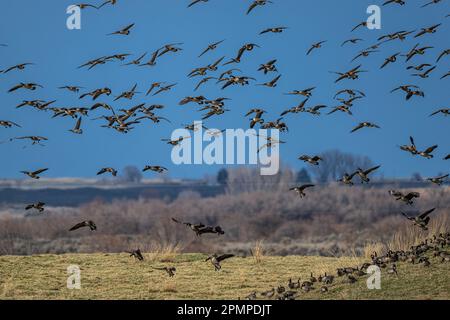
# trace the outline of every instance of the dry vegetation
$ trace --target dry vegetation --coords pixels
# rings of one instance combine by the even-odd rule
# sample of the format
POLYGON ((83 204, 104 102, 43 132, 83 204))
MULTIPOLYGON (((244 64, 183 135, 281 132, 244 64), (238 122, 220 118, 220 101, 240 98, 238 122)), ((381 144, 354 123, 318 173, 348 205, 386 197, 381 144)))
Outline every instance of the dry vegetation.
MULTIPOLYGON (((240 190, 212 198, 202 198, 193 193, 181 194, 175 201, 148 199, 125 201, 116 200, 110 203, 97 201, 72 209, 48 208, 43 215, 25 217, 21 214, 8 213, 10 209, 0 210, 0 254, 13 254, 121 252, 138 247, 146 251, 155 251, 153 246, 176 247, 175 252, 201 252, 205 253, 229 251, 248 256, 256 240, 264 240, 264 255, 285 255, 289 254, 337 256, 355 251, 357 255, 363 255, 367 243, 382 243, 398 249, 405 240, 400 237, 417 237, 407 229, 410 223, 400 215, 400 210, 415 211, 438 207, 431 217, 432 225, 440 222, 442 229, 449 228, 450 200, 448 187, 422 189, 419 201, 412 207, 402 205, 387 194, 387 189, 355 186, 351 188, 332 184, 311 189, 306 198, 300 199, 293 193, 285 192, 286 188, 273 188, 272 192, 258 191, 247 192, 240 190), (222 226, 226 232, 223 237, 208 235, 198 238, 186 227, 172 223, 169 217, 176 217, 181 220, 222 226), (68 233, 69 228, 76 223, 87 219, 94 220, 98 227, 98 231, 80 230, 68 233), (389 243, 394 233, 403 230, 400 234, 389 243)), ((284 185, 284 181, 278 181, 275 185, 284 185)))

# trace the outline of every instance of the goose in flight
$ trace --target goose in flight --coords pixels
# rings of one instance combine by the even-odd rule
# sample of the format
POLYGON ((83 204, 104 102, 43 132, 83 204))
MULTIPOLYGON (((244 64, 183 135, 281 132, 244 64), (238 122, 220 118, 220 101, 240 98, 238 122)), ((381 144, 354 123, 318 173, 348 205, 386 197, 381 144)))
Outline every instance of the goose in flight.
POLYGON ((35 209, 39 211, 37 212, 43 212, 45 210, 44 205, 45 207, 45 203, 41 202, 36 202, 38 203, 31 204, 26 206, 25 209, 26 210, 35 209))
POLYGON ((128 25, 120 30, 114 32, 107 35, 129 35, 131 31, 131 29, 136 25, 133 23, 129 25, 128 25))
POLYGON ((136 92, 137 84, 135 84, 131 89, 131 90, 123 92, 113 100, 116 101, 122 98, 128 99, 129 100, 133 99, 134 95, 138 92, 136 92))
POLYGON ((151 67, 156 65, 156 61, 159 54, 159 50, 161 49, 159 49, 154 52, 153 53, 149 61, 143 64, 139 64, 139 67, 146 66, 147 66, 151 67))
POLYGON ((277 83, 281 77, 281 75, 276 76, 274 79, 271 80, 271 81, 260 84, 257 85, 262 86, 263 86, 271 88, 273 88, 277 87, 277 83))
POLYGON ((449 174, 445 174, 447 175, 438 176, 438 177, 427 178, 426 180, 431 182, 432 183, 440 186, 441 185, 445 182, 445 179, 449 177, 449 174))
POLYGON ((26 66, 30 65, 34 65, 34 63, 23 63, 21 64, 17 64, 19 65, 12 66, 4 70, 0 70, 0 73, 4 73, 5 74, 11 71, 16 69, 19 70, 24 70, 26 66))
POLYGON ((426 6, 437 4, 441 2, 443 0, 431 0, 431 1, 424 4, 424 6, 423 4, 421 8, 428 7, 426 6))
POLYGON ((282 116, 283 116, 289 113, 293 113, 293 114, 302 112, 303 110, 304 112, 305 105, 309 99, 310 98, 307 98, 298 105, 294 107, 288 109, 284 111, 279 115, 282 116))
POLYGON ((89 227, 90 230, 93 231, 97 230, 97 226, 96 225, 93 221, 89 220, 87 220, 79 223, 70 228, 69 231, 73 231, 81 228, 88 227, 89 227))
POLYGON ((81 128, 81 124, 82 118, 80 117, 78 117, 78 119, 76 123, 74 128, 69 130, 71 132, 75 134, 82 134, 83 132, 83 130, 81 128))
POLYGON ((436 66, 434 66, 430 68, 429 69, 422 73, 416 73, 411 75, 413 76, 417 76, 424 79, 427 78, 429 78, 429 74, 435 69, 436 69, 436 66))
POLYGON ((0 127, 11 128, 12 126, 21 127, 20 125, 14 122, 6 120, 0 120, 0 127))
POLYGON ((423 55, 425 54, 427 50, 432 49, 435 47, 427 46, 419 48, 418 49, 419 43, 417 43, 406 55, 406 62, 407 62, 417 55, 423 55))
POLYGON ((403 212, 401 212, 403 216, 404 216, 409 220, 414 222, 414 226, 415 225, 419 226, 422 230, 428 230, 427 224, 428 225, 431 217, 427 216, 435 210, 435 208, 431 208, 433 209, 428 210, 425 212, 418 215, 414 217, 410 216, 407 214, 403 212))
POLYGON ((166 144, 169 144, 173 146, 179 146, 181 142, 185 140, 185 139, 189 139, 190 137, 191 136, 188 136, 184 137, 179 137, 179 138, 174 140, 170 139, 162 139, 160 140, 168 143, 166 144))
POLYGON ((347 185, 352 185, 354 184, 352 180, 353 178, 357 173, 358 172, 355 172, 351 174, 345 173, 344 174, 342 178, 337 181, 340 182, 341 182, 347 185))
POLYGON ((287 27, 271 27, 273 28, 268 28, 260 32, 260 35, 268 33, 282 33, 285 29, 286 31, 287 27))
POLYGON ((344 79, 348 79, 355 80, 359 78, 359 73, 364 72, 368 72, 364 70, 360 70, 361 66, 362 65, 358 65, 358 66, 346 72, 340 73, 342 72, 331 72, 339 75, 339 76, 335 81, 335 83, 339 82, 344 79))
POLYGON ((144 259, 144 257, 140 249, 138 247, 138 249, 127 252, 128 253, 130 254, 130 257, 136 257, 134 258, 140 261, 143 261, 144 259))
POLYGON ((375 167, 365 170, 364 170, 360 168, 357 169, 356 174, 360 177, 361 181, 361 183, 368 183, 370 182, 369 175, 370 174, 380 168, 382 166, 375 166, 375 167))
POLYGON ((420 193, 416 192, 410 192, 405 194, 399 191, 393 190, 388 190, 389 194, 394 197, 397 201, 399 200, 404 202, 409 205, 413 205, 414 198, 418 198, 420 197, 420 193))
POLYGON ((101 175, 107 173, 111 173, 112 175, 112 176, 116 177, 117 175, 117 170, 113 169, 115 168, 109 167, 104 168, 100 169, 97 173, 97 175, 101 175))
POLYGON ((172 44, 167 44, 157 50, 159 52, 157 56, 158 57, 160 57, 168 53, 176 53, 183 50, 182 48, 176 46, 182 45, 184 43, 174 43, 172 44))
POLYGON ((81 90, 79 89, 83 89, 83 87, 77 86, 63 86, 58 88, 59 89, 65 89, 71 92, 77 93, 81 90))
POLYGON ((304 96, 308 98, 312 96, 312 91, 317 87, 313 87, 302 90, 294 90, 285 94, 286 95, 300 95, 304 96))
POLYGON ((171 218, 172 221, 179 224, 182 224, 190 228, 191 230, 195 232, 196 236, 200 236, 203 234, 210 233, 214 233, 218 235, 222 235, 225 233, 221 227, 219 226, 207 226, 201 223, 197 224, 193 224, 189 222, 183 222, 178 220, 174 218, 171 218))
POLYGON ((250 128, 252 128, 258 123, 262 124, 264 123, 264 119, 262 119, 262 115, 267 112, 263 109, 255 108, 253 109, 252 109, 244 115, 246 116, 246 117, 254 113, 255 114, 253 118, 251 119, 250 120, 250 128))
POLYGON ((216 42, 208 45, 202 52, 198 57, 200 58, 201 57, 208 52, 217 49, 218 46, 226 40, 222 40, 217 42, 216 42))
POLYGON ((447 49, 443 51, 438 57, 436 61, 437 64, 444 56, 446 56, 450 54, 450 49, 447 49))
POLYGON ((266 63, 260 65, 260 66, 258 69, 258 71, 263 71, 265 75, 266 74, 270 72, 277 72, 277 67, 276 69, 275 63, 278 61, 275 59, 272 60, 266 63))
POLYGON ((363 128, 380 128, 379 126, 370 122, 363 122, 359 124, 355 127, 355 128, 351 130, 351 133, 355 132, 363 128))
POLYGON ((87 8, 91 8, 98 9, 100 8, 94 5, 85 3, 80 3, 82 4, 76 4, 75 6, 79 7, 80 10, 86 9, 87 8))
POLYGON ((193 0, 188 6, 188 8, 193 6, 194 5, 198 3, 203 2, 205 3, 209 1, 210 0, 193 0))
POLYGON ((43 88, 43 86, 35 83, 19 83, 19 84, 9 89, 8 92, 9 93, 13 92, 19 89, 25 89, 33 91, 37 89, 39 86, 39 88, 43 88))
POLYGON ((153 171, 158 173, 162 173, 166 171, 168 171, 168 169, 162 166, 154 166, 146 165, 143 170, 143 172, 148 171, 153 171))
POLYGON ((293 191, 294 191, 298 194, 300 198, 306 197, 305 189, 310 188, 316 186, 312 184, 306 184, 304 185, 293 187, 288 190, 293 191))
POLYGON ((423 157, 427 159, 430 159, 434 157, 431 153, 437 148, 438 148, 438 145, 433 145, 435 146, 432 146, 423 151, 417 151, 417 153, 416 154, 423 157))
POLYGON ((176 272, 176 267, 153 267, 153 269, 158 270, 165 271, 168 275, 170 277, 174 277, 176 272))
POLYGON ((112 91, 108 88, 107 87, 103 88, 97 89, 96 90, 82 94, 79 98, 80 99, 82 99, 87 96, 91 96, 92 100, 94 101, 102 95, 104 95, 104 94, 108 96, 111 95, 112 91))
POLYGON ((407 3, 403 0, 389 0, 385 2, 384 1, 383 6, 390 4, 397 4, 402 6, 406 4, 407 3))
POLYGON ((422 70, 426 67, 430 67, 433 65, 425 63, 424 64, 420 64, 416 66, 409 66, 408 65, 407 70, 413 69, 417 71, 424 71, 422 70))
POLYGON ((441 25, 441 23, 434 25, 430 27, 424 28, 422 28, 422 29, 419 33, 414 36, 414 38, 417 38, 422 36, 426 34, 431 34, 436 32, 437 30, 441 25))
POLYGON ((269 3, 272 4, 273 2, 269 0, 254 0, 250 6, 249 7, 246 14, 248 15, 249 14, 257 7, 259 6, 263 6, 269 3))
POLYGON ((363 39, 357 38, 353 38, 351 39, 345 40, 341 45, 341 47, 345 46, 347 43, 356 44, 360 41, 363 41, 363 39))
POLYGON ((205 262, 210 261, 211 263, 214 267, 215 271, 219 271, 221 270, 221 266, 220 262, 233 257, 236 255, 232 254, 225 254, 221 255, 213 254, 206 259, 205 262))
POLYGON ((401 53, 399 52, 397 53, 396 53, 389 57, 385 59, 384 63, 381 65, 380 69, 382 69, 388 65, 388 64, 393 63, 397 61, 397 56, 401 53))
POLYGON ((298 158, 298 159, 310 164, 315 165, 319 165, 319 162, 324 160, 319 156, 314 156, 312 157, 307 155, 303 155, 298 158))
POLYGON ((48 139, 44 137, 40 136, 22 136, 24 137, 19 137, 11 138, 10 141, 17 140, 30 140, 32 141, 32 145, 39 145, 43 146, 45 145, 41 144, 41 141, 47 141, 48 139))
POLYGON ((323 44, 327 42, 327 40, 323 41, 322 41, 312 44, 311 46, 308 50, 306 54, 307 55, 309 55, 313 50, 321 48, 323 44))
POLYGON ((39 173, 40 174, 48 170, 48 168, 43 168, 45 169, 41 169, 34 171, 22 171, 20 172, 28 176, 33 179, 40 179, 39 173))
POLYGON ((248 44, 244 44, 239 50, 236 57, 232 59, 223 65, 226 65, 234 63, 240 63, 241 61, 241 59, 244 53, 248 51, 249 52, 254 50, 254 48, 260 48, 260 46, 256 44, 252 43, 246 43, 248 44))
POLYGON ((140 65, 142 60, 147 54, 147 52, 144 53, 140 56, 133 60, 129 62, 124 64, 124 66, 133 65, 140 65))

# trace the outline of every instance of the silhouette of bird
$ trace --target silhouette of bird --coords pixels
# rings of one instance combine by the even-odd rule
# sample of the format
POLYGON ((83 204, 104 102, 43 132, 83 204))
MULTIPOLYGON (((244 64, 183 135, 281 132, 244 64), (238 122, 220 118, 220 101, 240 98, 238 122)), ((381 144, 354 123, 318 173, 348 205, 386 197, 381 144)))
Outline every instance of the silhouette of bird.
POLYGON ((449 174, 445 174, 447 175, 438 176, 438 177, 427 178, 427 181, 430 181, 432 183, 440 186, 441 185, 445 182, 445 179, 449 177, 449 174))
POLYGON ((273 3, 272 1, 266 0, 256 0, 252 2, 252 3, 248 9, 246 14, 248 15, 251 12, 257 7, 259 6, 263 6, 269 3, 273 3))
POLYGON ((213 266, 214 266, 216 272, 221 270, 221 267, 220 262, 226 259, 227 259, 231 258, 235 256, 234 254, 226 254, 220 255, 214 254, 210 256, 204 261, 210 261, 213 266))
POLYGON ((40 169, 35 171, 29 172, 31 171, 22 171, 20 172, 28 176, 33 179, 40 179, 39 173, 40 174, 48 170, 48 168, 43 168, 45 169, 40 169))
POLYGON ((397 200, 399 200, 404 202, 407 204, 412 205, 413 203, 414 198, 418 198, 420 197, 420 193, 416 192, 411 192, 404 194, 402 192, 394 190, 388 190, 389 194, 395 198, 397 200))
POLYGON ((163 172, 168 170, 168 169, 162 166, 154 166, 146 165, 143 170, 144 172, 147 171, 153 171, 159 173, 163 173, 163 172))
POLYGON ((363 122, 359 124, 355 127, 355 128, 351 130, 351 133, 355 132, 363 128, 380 128, 379 126, 370 122, 363 122))
POLYGON ((288 189, 291 191, 296 191, 300 198, 306 197, 306 193, 304 191, 305 189, 310 188, 316 186, 312 184, 306 184, 304 185, 298 186, 288 189))
POLYGON ((39 211, 39 212, 43 212, 45 210, 44 205, 45 207, 45 203, 41 202, 36 202, 38 203, 31 204, 26 206, 25 209, 26 210, 35 209, 39 211))
POLYGON ((376 166, 369 169, 365 170, 364 170, 360 168, 357 169, 356 173, 360 178, 361 179, 361 183, 369 183, 370 181, 368 175, 380 168, 382 166, 376 166))
POLYGON ((404 216, 409 220, 414 222, 414 226, 415 225, 419 226, 422 230, 428 230, 427 224, 428 226, 430 219, 431 218, 427 216, 435 210, 435 208, 431 208, 433 209, 428 210, 425 212, 418 215, 414 217, 412 217, 407 214, 403 212, 401 212, 403 216, 404 216))
POLYGON ((120 30, 114 32, 107 35, 129 35, 131 31, 131 29, 136 25, 133 23, 129 25, 128 25, 120 30))
POLYGON ((89 227, 90 230, 93 231, 97 230, 97 227, 93 221, 89 220, 87 220, 79 223, 70 228, 69 231, 73 231, 81 228, 88 227, 89 227))
POLYGON ((117 170, 114 170, 116 169, 109 167, 104 168, 100 169, 97 173, 97 175, 101 175, 105 173, 111 173, 113 177, 117 176, 117 170))

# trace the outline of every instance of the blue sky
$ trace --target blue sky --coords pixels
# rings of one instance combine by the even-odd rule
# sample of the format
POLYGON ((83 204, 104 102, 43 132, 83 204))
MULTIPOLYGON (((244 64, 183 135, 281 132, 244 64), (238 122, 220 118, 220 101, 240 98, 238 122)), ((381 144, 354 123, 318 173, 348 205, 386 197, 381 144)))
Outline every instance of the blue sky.
MULTIPOLYGON (((296 158, 302 154, 317 154, 330 148, 368 156, 377 164, 381 164, 384 177, 409 177, 414 171, 429 176, 448 171, 450 162, 441 159, 450 152, 450 116, 427 117, 433 110, 448 107, 450 78, 439 80, 449 69, 449 57, 442 59, 429 79, 410 77, 403 59, 380 71, 379 67, 385 58, 399 51, 405 53, 417 43, 434 46, 425 56, 414 58, 411 64, 434 63, 438 54, 449 47, 450 6, 448 1, 421 9, 421 1, 409 1, 405 7, 393 6, 382 7, 382 30, 363 29, 349 33, 355 25, 367 19, 366 8, 372 4, 380 4, 385 1, 348 0, 344 1, 327 0, 317 1, 273 0, 274 4, 255 9, 250 15, 244 15, 251 1, 235 0, 213 0, 187 8, 188 0, 146 0, 120 1, 115 7, 107 6, 100 10, 82 10, 82 30, 67 30, 66 25, 66 9, 73 1, 28 1, 14 0, 3 6, 0 15, 0 43, 6 43, 9 47, 0 47, 0 69, 24 62, 36 63, 24 71, 16 71, 0 76, 0 119, 18 122, 23 128, 0 129, 0 141, 7 141, 11 136, 40 135, 50 138, 45 147, 24 147, 24 142, 0 143, 0 178, 22 177, 18 171, 48 167, 47 177, 76 176, 92 178, 100 167, 111 166, 120 169, 127 165, 161 164, 168 167, 172 177, 198 177, 216 172, 221 166, 192 165, 176 166, 171 163, 171 148, 159 139, 169 137, 173 129, 202 118, 195 105, 177 106, 184 96, 201 94, 211 98, 223 96, 233 99, 226 104, 231 111, 220 117, 210 119, 206 125, 213 128, 248 128, 249 120, 244 115, 250 108, 261 107, 270 112, 265 119, 275 120, 282 111, 299 103, 301 98, 282 94, 291 90, 317 86, 310 104, 338 105, 333 99, 335 91, 347 87, 363 90, 368 97, 355 104, 353 117, 342 114, 314 116, 308 114, 288 115, 285 120, 291 130, 281 138, 289 143, 281 146, 281 161, 294 168, 304 167, 296 158), (99 126, 104 123, 90 119, 107 113, 98 109, 83 119, 84 135, 75 135, 67 131, 75 124, 70 118, 51 118, 51 112, 39 112, 30 108, 14 109, 20 101, 33 99, 56 100, 55 106, 91 106, 91 101, 57 88, 63 85, 79 85, 91 90, 102 87, 110 87, 116 96, 138 82, 138 90, 144 92, 155 80, 179 84, 171 92, 156 96, 137 95, 131 103, 126 99, 112 104, 112 96, 100 101, 109 102, 117 109, 143 103, 166 105, 158 114, 168 117, 173 122, 156 125, 144 122, 126 135, 99 126), (222 90, 211 81, 194 94, 193 89, 199 78, 189 80, 186 76, 192 68, 209 64, 222 56, 233 57, 242 45, 251 42, 262 47, 246 54, 240 66, 244 75, 255 77, 258 84, 273 79, 274 73, 266 76, 256 71, 260 64, 276 58, 278 71, 283 75, 276 89, 255 86, 235 87, 222 90), (334 84, 335 76, 328 71, 346 71, 359 64, 349 62, 359 51, 373 45, 380 35, 403 30, 412 30, 430 26, 437 23, 444 23, 437 33, 419 38, 384 44, 378 53, 360 60, 367 73, 362 74, 360 80, 334 84), (151 52, 165 44, 182 42, 184 50, 179 54, 163 56, 154 68, 123 67, 115 62, 88 71, 76 67, 91 59, 116 53, 132 53, 134 58, 145 52, 151 52), (414 136, 419 147, 439 145, 432 160, 412 156, 399 150, 398 145, 407 143, 410 135, 414 136), (426 99, 414 98, 407 103, 402 93, 388 94, 394 87, 405 83, 418 84, 426 94, 426 99), (37 82, 45 87, 33 92, 24 91, 8 94, 7 90, 19 82, 37 82), (360 121, 371 121, 381 126, 381 130, 363 130, 355 134, 348 133, 360 121), (137 24, 129 37, 105 35, 131 23, 137 24), (227 39, 216 51, 197 57, 208 43, 227 39), (309 56, 304 55, 311 44, 321 40, 328 40, 324 47, 309 56), (259 35, 260 30, 277 26, 290 27, 284 33, 259 35), (356 45, 340 46, 343 40, 356 37, 366 40, 356 45)), ((228 67, 221 67, 216 75, 228 67)))

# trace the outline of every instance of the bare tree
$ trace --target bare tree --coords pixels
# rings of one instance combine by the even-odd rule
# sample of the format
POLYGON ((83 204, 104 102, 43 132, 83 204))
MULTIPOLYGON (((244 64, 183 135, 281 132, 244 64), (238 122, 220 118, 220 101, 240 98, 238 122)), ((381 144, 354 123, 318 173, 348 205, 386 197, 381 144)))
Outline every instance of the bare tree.
POLYGON ((142 176, 143 177, 141 172, 137 167, 133 166, 128 166, 123 169, 123 176, 121 177, 124 182, 134 183, 138 183, 142 180, 142 176))
POLYGON ((350 153, 345 153, 338 150, 328 150, 319 155, 323 160, 319 165, 311 168, 311 170, 314 174, 317 181, 323 183, 331 181, 335 181, 342 177, 344 173, 350 173, 354 172, 357 168, 361 168, 366 169, 372 166, 373 162, 366 156, 355 155, 350 153))

